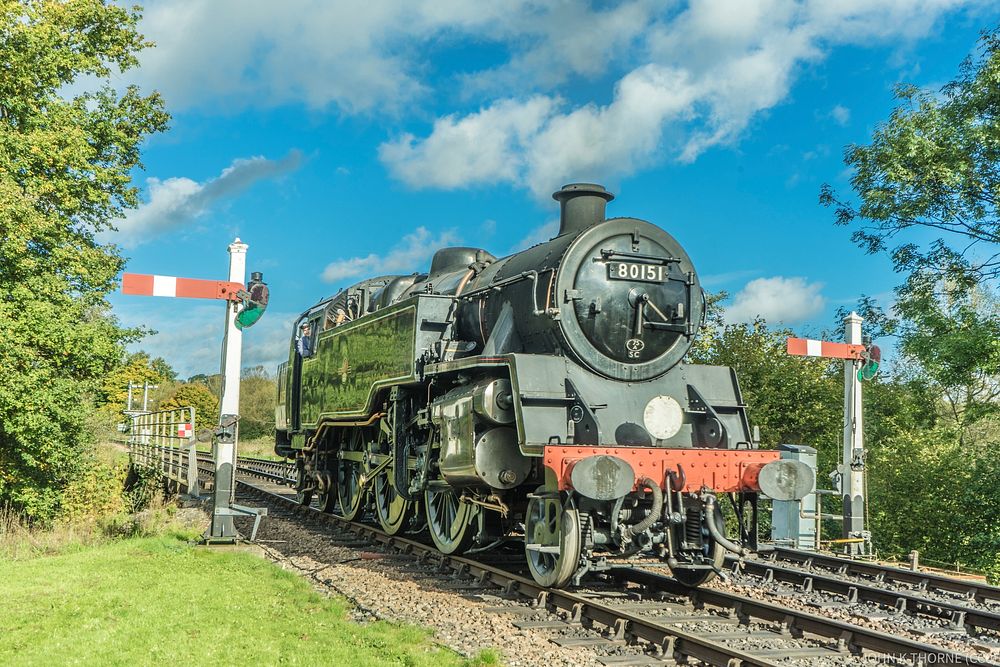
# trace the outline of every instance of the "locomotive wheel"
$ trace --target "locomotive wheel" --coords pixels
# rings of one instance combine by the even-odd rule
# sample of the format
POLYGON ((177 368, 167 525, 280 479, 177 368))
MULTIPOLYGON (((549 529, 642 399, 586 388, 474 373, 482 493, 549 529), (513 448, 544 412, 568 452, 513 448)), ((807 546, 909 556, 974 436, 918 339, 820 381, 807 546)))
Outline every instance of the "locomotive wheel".
MULTIPOLYGON (((531 497, 528 504, 525 522, 525 549, 528 566, 533 578, 541 585, 549 587, 563 587, 568 583, 580 564, 581 548, 581 534, 579 513, 570 499, 565 504, 557 497, 531 497)), ((534 492, 539 495, 552 494, 544 488, 540 487, 534 492)))
POLYGON ((448 487, 435 489, 427 488, 424 493, 424 506, 426 510, 427 524, 433 543, 444 554, 461 553, 469 548, 478 531, 478 519, 479 508, 473 504, 461 502, 454 489, 448 487))
MULTIPOLYGON (((696 569, 690 569, 679 567, 672 570, 671 574, 679 583, 692 588, 700 586, 714 579, 717 575, 716 570, 696 569)), ((717 543, 713 542, 710 548, 713 567, 721 569, 725 562, 725 555, 726 551, 722 546, 717 543)))
POLYGON ((337 499, 337 491, 333 484, 332 476, 329 471, 324 471, 322 474, 326 476, 325 485, 319 484, 315 495, 319 510, 328 513, 332 513, 336 507, 337 499))
POLYGON ((391 471, 387 470, 379 474, 374 481, 374 494, 376 515, 383 530, 390 535, 398 534, 407 527, 413 515, 414 503, 404 499, 399 495, 390 479, 391 471))
MULTIPOLYGON (((338 460, 336 479, 336 487, 340 509, 340 516, 350 521, 357 519, 363 512, 365 502, 366 491, 362 484, 365 464, 359 461, 342 458, 338 460)), ((342 452, 356 456, 365 452, 365 431, 361 429, 354 429, 342 446, 342 452)))
POLYGON ((309 506, 312 500, 313 490, 304 490, 310 482, 305 473, 304 467, 297 465, 295 486, 296 492, 296 503, 303 506, 309 506))
MULTIPOLYGON (((396 490, 393 465, 388 465, 373 479, 373 492, 376 518, 384 531, 391 535, 395 535, 403 531, 411 522, 414 512, 416 503, 404 499, 396 490)), ((393 448, 389 431, 385 428, 379 428, 377 451, 381 454, 388 455, 392 453, 393 448)))

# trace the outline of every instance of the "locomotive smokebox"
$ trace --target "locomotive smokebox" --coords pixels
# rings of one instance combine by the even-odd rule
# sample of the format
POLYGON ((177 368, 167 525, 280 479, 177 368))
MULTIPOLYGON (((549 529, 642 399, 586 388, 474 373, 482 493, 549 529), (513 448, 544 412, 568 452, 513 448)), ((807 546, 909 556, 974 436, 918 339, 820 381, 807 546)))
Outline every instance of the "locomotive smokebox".
POLYGON ((606 219, 606 203, 614 199, 614 195, 606 190, 603 186, 589 183, 577 183, 566 185, 551 196, 560 203, 560 223, 559 236, 571 233, 576 233, 606 219))

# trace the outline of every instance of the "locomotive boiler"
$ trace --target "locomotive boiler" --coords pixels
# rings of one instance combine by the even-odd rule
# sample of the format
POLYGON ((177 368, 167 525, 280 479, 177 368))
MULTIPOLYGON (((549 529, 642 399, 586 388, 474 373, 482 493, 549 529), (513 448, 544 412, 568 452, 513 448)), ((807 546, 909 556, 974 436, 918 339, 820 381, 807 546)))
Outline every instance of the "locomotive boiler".
POLYGON ((679 582, 696 587, 716 574, 727 550, 743 553, 756 547, 757 505, 761 494, 784 500, 801 498, 813 488, 812 470, 755 443, 735 372, 731 368, 683 363, 705 316, 705 299, 695 268, 681 245, 663 229, 641 219, 604 217, 612 194, 595 184, 570 184, 552 195, 561 205, 559 233, 552 240, 500 259, 477 248, 442 248, 435 253, 427 273, 376 277, 357 283, 301 314, 290 342, 288 361, 279 367, 276 453, 296 459, 298 500, 353 520, 376 520, 387 533, 426 534, 443 553, 476 552, 522 540, 527 565, 537 582, 553 587, 576 583, 588 572, 612 568, 618 559, 644 553, 663 559, 679 582), (721 503, 733 507, 732 532, 726 529, 721 503))

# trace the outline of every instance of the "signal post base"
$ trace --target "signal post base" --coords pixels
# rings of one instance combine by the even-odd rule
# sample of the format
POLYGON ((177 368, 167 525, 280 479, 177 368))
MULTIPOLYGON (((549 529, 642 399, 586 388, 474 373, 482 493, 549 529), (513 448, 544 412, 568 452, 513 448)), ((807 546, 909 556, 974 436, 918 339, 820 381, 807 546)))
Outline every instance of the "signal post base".
POLYGON ((232 544, 245 541, 235 529, 233 521, 234 517, 254 517, 254 523, 249 541, 254 542, 260 525, 261 519, 268 514, 267 508, 253 508, 236 504, 226 507, 216 507, 213 513, 212 523, 209 533, 205 535, 201 543, 205 545, 232 544))

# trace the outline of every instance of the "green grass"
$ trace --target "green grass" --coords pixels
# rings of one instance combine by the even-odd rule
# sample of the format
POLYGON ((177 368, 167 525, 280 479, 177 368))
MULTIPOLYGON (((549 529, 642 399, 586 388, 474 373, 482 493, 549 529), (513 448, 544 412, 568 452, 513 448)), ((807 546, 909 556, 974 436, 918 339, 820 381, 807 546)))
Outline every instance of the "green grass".
MULTIPOLYGON (((240 440, 237 447, 239 456, 244 457, 260 458, 281 461, 286 460, 274 453, 274 436, 252 440, 240 440)), ((212 452, 212 447, 211 443, 197 443, 197 450, 203 452, 212 452)))
POLYGON ((277 456, 274 451, 274 437, 270 436, 253 440, 241 439, 238 445, 238 452, 239 456, 270 459, 277 460, 284 460, 277 456))
POLYGON ((500 657, 488 650, 471 662, 433 644, 423 629, 380 622, 361 625, 347 619, 348 602, 319 596, 304 580, 252 555, 195 548, 173 536, 126 540, 29 560, 0 562, 0 665, 169 665, 188 664, 237 665, 409 665, 498 665, 500 657))

